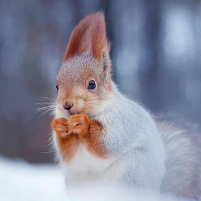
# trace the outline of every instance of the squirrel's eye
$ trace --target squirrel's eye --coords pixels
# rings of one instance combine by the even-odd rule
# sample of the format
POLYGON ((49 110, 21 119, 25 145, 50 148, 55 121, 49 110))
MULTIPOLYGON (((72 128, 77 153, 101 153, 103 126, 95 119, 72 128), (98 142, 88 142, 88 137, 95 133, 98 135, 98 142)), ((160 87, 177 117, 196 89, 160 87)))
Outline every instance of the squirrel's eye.
POLYGON ((56 88, 58 92, 58 85, 56 85, 56 88))
POLYGON ((88 85, 88 89, 95 89, 96 88, 96 84, 94 80, 91 80, 88 85))

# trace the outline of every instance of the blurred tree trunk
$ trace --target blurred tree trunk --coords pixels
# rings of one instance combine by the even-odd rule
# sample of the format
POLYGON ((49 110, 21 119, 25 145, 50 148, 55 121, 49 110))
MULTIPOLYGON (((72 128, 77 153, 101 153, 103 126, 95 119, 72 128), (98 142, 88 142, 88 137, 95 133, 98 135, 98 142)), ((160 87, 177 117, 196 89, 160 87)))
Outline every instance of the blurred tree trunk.
POLYGON ((143 38, 142 47, 143 45, 143 51, 140 57, 140 65, 138 75, 139 75, 140 91, 140 98, 143 103, 149 108, 156 112, 161 110, 160 91, 160 72, 162 63, 160 62, 161 54, 161 0, 149 1, 151 0, 142 0, 143 4, 144 11, 143 11, 145 15, 144 18, 142 30, 143 38), (157 99, 157 104, 155 103, 157 99))

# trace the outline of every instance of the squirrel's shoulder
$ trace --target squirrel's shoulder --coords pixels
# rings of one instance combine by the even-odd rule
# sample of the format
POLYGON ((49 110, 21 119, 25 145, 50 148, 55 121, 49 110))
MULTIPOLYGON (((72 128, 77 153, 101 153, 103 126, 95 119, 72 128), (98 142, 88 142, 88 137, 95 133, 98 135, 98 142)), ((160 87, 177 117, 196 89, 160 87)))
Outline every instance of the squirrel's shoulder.
POLYGON ((107 119, 107 118, 110 120, 119 121, 126 122, 124 121, 134 122, 149 123, 154 124, 154 121, 149 111, 142 106, 137 102, 128 98, 120 92, 117 88, 115 84, 113 84, 113 88, 115 96, 114 97, 111 101, 107 108, 104 109, 101 113, 96 116, 96 118, 107 119))

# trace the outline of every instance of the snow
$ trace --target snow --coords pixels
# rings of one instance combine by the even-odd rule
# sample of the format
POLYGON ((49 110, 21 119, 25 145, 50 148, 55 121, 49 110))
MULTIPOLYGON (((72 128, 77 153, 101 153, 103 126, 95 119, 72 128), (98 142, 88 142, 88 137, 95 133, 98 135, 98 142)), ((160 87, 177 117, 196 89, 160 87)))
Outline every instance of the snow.
POLYGON ((66 199, 64 183, 62 173, 56 165, 34 165, 26 163, 22 161, 16 161, 18 160, 11 161, 4 158, 0 158, 0 201, 22 201, 26 200, 27 201, 46 200, 50 201, 57 200, 64 200, 65 197, 66 199))
POLYGON ((66 190, 65 188, 64 181, 61 169, 56 165, 52 164, 46 165, 35 165, 27 163, 23 161, 17 160, 11 160, 1 157, 0 158, 0 200, 3 201, 58 201, 100 201, 109 201, 114 200, 119 201, 123 200, 130 201, 177 201, 172 198, 163 197, 159 197, 155 195, 143 192, 136 191, 128 189, 118 186, 110 186, 107 184, 101 184, 97 185, 91 184, 83 184, 79 186, 75 186, 70 189, 66 190))

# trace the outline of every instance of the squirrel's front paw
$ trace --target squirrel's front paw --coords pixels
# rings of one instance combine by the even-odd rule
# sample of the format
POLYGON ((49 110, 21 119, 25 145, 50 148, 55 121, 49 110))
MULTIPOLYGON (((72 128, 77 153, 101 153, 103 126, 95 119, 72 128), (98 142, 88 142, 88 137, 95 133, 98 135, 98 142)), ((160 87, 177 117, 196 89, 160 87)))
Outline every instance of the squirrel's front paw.
POLYGON ((59 119, 55 119, 51 122, 51 126, 53 130, 57 133, 58 136, 59 134, 59 137, 64 137, 68 135, 68 123, 66 119, 64 118, 57 118, 59 119))
POLYGON ((85 135, 88 131, 90 123, 90 119, 89 118, 85 113, 80 113, 82 114, 76 114, 69 117, 68 122, 68 134, 76 134, 85 135))

